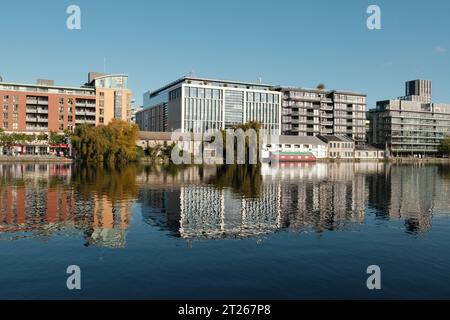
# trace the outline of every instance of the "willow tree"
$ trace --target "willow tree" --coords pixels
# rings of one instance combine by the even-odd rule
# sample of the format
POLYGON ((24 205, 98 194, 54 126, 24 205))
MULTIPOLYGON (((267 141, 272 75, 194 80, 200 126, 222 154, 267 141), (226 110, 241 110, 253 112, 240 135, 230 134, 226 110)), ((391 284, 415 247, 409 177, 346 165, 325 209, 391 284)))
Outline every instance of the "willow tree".
POLYGON ((96 127, 88 125, 83 125, 76 127, 74 134, 71 138, 72 142, 72 146, 76 157, 89 162, 104 162, 121 164, 137 160, 137 147, 136 142, 139 136, 139 130, 137 126, 121 120, 113 120, 109 125, 96 127))

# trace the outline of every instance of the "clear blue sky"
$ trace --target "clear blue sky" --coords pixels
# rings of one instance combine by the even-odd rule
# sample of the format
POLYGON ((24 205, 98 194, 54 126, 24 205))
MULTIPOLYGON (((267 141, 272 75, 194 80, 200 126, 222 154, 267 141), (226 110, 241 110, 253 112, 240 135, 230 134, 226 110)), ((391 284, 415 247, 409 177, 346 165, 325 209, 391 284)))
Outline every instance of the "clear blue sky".
POLYGON ((157 88, 193 71, 193 75, 254 82, 260 76, 266 84, 313 87, 322 82, 329 88, 363 92, 368 95, 369 107, 373 106, 375 101, 403 95, 405 80, 420 78, 433 80, 435 102, 450 102, 450 0, 411 1, 403 0, 341 0, 291 0, 259 0, 202 0, 176 1, 130 0, 126 1, 96 0, 57 0, 17 1, 1 1, 0 8, 0 75, 10 82, 33 82, 38 78, 54 79, 58 84, 79 85, 84 83, 89 71, 103 71, 103 57, 107 56, 107 73, 128 73, 130 87, 134 92, 137 103, 141 103, 143 91, 157 88), (72 32, 66 28, 66 7, 71 4, 80 5, 82 12, 82 30, 72 32), (369 4, 378 4, 382 11, 382 31, 369 31, 366 27, 366 10, 369 4))

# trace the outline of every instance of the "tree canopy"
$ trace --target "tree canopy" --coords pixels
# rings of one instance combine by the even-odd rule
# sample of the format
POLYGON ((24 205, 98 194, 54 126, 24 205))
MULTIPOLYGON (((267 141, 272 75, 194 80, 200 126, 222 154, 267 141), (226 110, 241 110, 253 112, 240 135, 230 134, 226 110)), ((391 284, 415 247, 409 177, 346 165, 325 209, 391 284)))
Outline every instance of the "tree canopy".
POLYGON ((438 148, 439 152, 446 155, 450 154, 450 136, 449 136, 442 140, 441 141, 440 146, 438 148))
POLYGON ((88 125, 77 126, 72 137, 72 145, 75 156, 80 159, 90 162, 101 162, 116 163, 120 164, 135 161, 137 158, 137 148, 136 144, 139 134, 139 130, 137 126, 124 121, 117 120, 113 120, 109 125, 96 127, 88 125))

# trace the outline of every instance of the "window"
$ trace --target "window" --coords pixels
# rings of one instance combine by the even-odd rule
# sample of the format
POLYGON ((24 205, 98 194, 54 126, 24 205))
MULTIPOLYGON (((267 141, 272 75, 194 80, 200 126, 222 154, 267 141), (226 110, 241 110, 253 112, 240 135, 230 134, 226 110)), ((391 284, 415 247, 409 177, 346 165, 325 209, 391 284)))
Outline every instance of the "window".
POLYGON ((99 109, 99 113, 100 115, 104 115, 104 109, 99 109))
POLYGON ((59 108, 59 113, 64 113, 64 108, 65 107, 61 106, 59 108))
POLYGON ((291 147, 291 145, 289 144, 285 144, 285 148, 290 149, 291 147))
POLYGON ((297 144, 298 145, 294 145, 294 148, 300 149, 301 147, 301 146, 297 144))
POLYGON ((104 119, 105 118, 101 117, 100 116, 99 121, 102 125, 104 123, 104 119))

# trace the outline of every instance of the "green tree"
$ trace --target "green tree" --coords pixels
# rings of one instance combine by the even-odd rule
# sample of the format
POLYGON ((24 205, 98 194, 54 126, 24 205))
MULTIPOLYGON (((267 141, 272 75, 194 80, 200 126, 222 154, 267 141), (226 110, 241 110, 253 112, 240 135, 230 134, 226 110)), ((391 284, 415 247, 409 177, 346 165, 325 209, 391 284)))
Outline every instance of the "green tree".
POLYGON ((48 141, 50 145, 59 145, 64 143, 64 136, 59 134, 56 132, 51 131, 49 137, 48 136, 48 141))
MULTIPOLYGON (((245 132, 251 129, 255 131, 256 132, 257 142, 256 150, 260 150, 260 143, 259 138, 262 127, 261 123, 255 122, 247 122, 249 123, 241 124, 233 126, 233 130, 236 130, 241 129, 245 132)), ((250 164, 250 156, 249 149, 250 143, 249 138, 245 138, 245 149, 246 155, 245 153, 246 164, 250 164)), ((222 131, 223 141, 223 152, 224 159, 226 159, 227 151, 227 143, 226 139, 227 139, 226 131, 222 131)), ((237 141, 234 141, 235 157, 235 161, 237 158, 237 141)), ((259 152, 257 152, 258 158, 259 156, 259 152)))
POLYGON ((47 134, 43 133, 40 133, 37 137, 36 139, 39 141, 48 141, 49 138, 47 134))
POLYGON ((139 130, 137 126, 120 120, 114 120, 106 126, 95 127, 87 125, 77 126, 74 133, 71 137, 72 145, 75 156, 82 160, 90 162, 104 162, 121 164, 137 160, 137 147, 136 142, 139 135, 139 130))
POLYGON ((321 83, 317 86, 317 89, 321 90, 325 90, 326 88, 325 84, 321 83))
POLYGON ((450 136, 449 136, 442 140, 438 148, 438 151, 442 154, 449 155, 450 153, 450 136))

